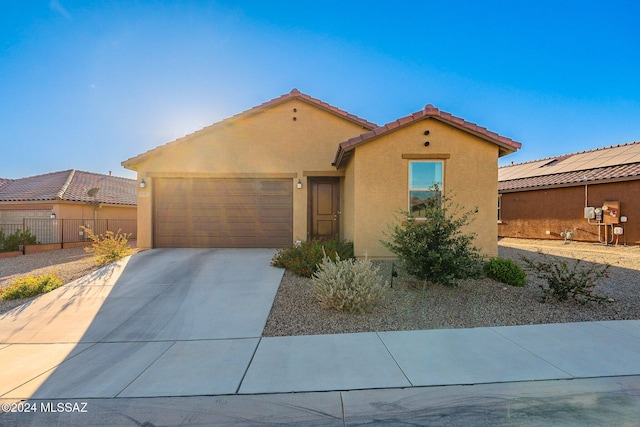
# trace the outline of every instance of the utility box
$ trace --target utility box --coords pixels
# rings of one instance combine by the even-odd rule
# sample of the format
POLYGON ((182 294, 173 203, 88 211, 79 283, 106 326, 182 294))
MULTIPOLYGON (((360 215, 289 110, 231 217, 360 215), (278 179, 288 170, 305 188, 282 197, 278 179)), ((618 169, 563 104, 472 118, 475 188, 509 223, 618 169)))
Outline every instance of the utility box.
POLYGON ((603 222, 606 224, 618 224, 620 221, 620 201, 605 201, 602 206, 603 214, 603 222))
POLYGON ((587 219, 595 219, 595 208, 593 207, 585 207, 584 210, 584 218, 587 219))

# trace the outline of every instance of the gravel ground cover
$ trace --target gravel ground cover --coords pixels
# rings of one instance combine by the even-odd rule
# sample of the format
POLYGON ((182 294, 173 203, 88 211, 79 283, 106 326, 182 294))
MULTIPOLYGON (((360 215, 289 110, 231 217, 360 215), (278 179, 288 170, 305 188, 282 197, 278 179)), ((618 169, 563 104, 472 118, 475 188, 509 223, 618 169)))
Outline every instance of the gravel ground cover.
MULTIPOLYGON (((515 239, 501 239, 499 246, 499 256, 511 259, 521 265, 520 255, 536 259, 538 250, 560 259, 579 259, 589 262, 611 265, 609 277, 602 280, 595 289, 595 293, 613 300, 602 304, 590 303, 584 306, 572 301, 544 301, 544 295, 539 286, 542 282, 529 274, 526 287, 518 288, 487 279, 461 281, 457 287, 430 285, 424 289, 416 289, 416 280, 401 272, 383 299, 371 312, 361 315, 345 313, 321 308, 314 297, 310 279, 302 278, 286 270, 262 336, 276 336, 347 333, 357 332, 479 327, 606 320, 640 319, 640 246, 606 246, 581 242, 543 241, 515 239)), ((376 261, 382 275, 390 280, 391 261, 376 261)))
MULTIPOLYGON (((11 258, 0 259, 0 289, 8 286, 16 279, 27 276, 37 276, 54 272, 65 284, 92 272, 99 268, 93 262, 90 254, 82 248, 70 248, 27 255, 11 258)), ((12 300, 0 300, 0 313, 3 313, 34 298, 28 298, 12 300)))
MULTIPOLYGON (((526 287, 516 288, 488 279, 462 281, 458 287, 451 288, 438 285, 430 285, 424 290, 414 288, 416 281, 401 273, 378 306, 372 312, 362 315, 349 314, 321 308, 314 297, 310 279, 298 277, 287 271, 282 280, 263 334, 270 336, 341 333, 375 331, 473 327, 603 320, 640 319, 640 246, 607 246, 575 242, 565 245, 560 241, 542 241, 515 239, 502 239, 499 245, 500 256, 519 262, 520 255, 535 258, 537 250, 561 258, 580 259, 590 262, 611 264, 610 275, 595 288, 596 292, 615 301, 584 306, 571 302, 544 301, 539 280, 529 276, 526 287)), ((15 258, 0 259, 0 288, 9 285, 14 279, 28 275, 37 275, 55 272, 67 283, 98 269, 83 248, 73 248, 28 255, 15 258)), ((0 314, 29 300, 30 299, 0 301, 0 314)), ((383 276, 390 279, 391 261, 377 261, 383 276)))

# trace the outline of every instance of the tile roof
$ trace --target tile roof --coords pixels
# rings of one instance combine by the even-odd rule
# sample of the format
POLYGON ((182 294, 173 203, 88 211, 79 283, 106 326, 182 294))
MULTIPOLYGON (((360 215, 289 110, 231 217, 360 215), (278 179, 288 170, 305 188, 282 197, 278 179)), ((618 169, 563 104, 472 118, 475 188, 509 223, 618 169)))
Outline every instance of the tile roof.
POLYGON ((9 183, 12 180, 1 178, 0 179, 0 189, 5 185, 9 183))
POLYGON ((134 169, 133 166, 158 150, 168 146, 180 143, 190 136, 238 119, 239 118, 253 115, 272 107, 293 99, 298 99, 311 104, 360 125, 365 129, 375 129, 377 125, 355 115, 349 113, 318 99, 305 94, 294 88, 289 93, 270 100, 252 108, 244 111, 185 136, 150 150, 139 155, 128 159, 121 163, 125 168, 134 169))
POLYGON ((500 156, 514 152, 521 147, 521 143, 500 135, 476 124, 455 116, 449 113, 442 111, 428 103, 423 110, 411 114, 379 127, 343 142, 339 146, 334 162, 334 166, 338 168, 350 158, 352 150, 359 146, 376 138, 417 121, 430 118, 443 122, 493 143, 499 146, 500 152, 500 156))
POLYGON ((67 170, 12 180, 0 181, 0 202, 47 201, 61 200, 62 201, 95 203, 137 206, 137 195, 136 180, 75 170, 67 170), (99 189, 93 198, 87 192, 95 187, 99 189))
POLYGON ((543 187, 582 185, 586 182, 601 182, 640 179, 640 142, 631 143, 612 146, 517 164, 500 167, 498 175, 500 192, 530 190, 543 187))

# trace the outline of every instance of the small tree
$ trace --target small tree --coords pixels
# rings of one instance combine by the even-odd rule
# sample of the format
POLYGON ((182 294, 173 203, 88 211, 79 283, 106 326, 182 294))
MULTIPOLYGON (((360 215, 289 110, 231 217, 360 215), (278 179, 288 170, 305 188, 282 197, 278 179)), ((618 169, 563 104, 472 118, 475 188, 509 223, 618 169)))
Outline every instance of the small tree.
POLYGON ((415 219, 409 212, 401 211, 401 218, 394 224, 389 226, 390 233, 385 233, 391 240, 382 242, 387 248, 398 256, 408 273, 418 278, 432 282, 447 285, 455 285, 455 280, 479 276, 482 258, 479 251, 473 244, 475 233, 464 233, 462 229, 473 221, 473 215, 479 212, 477 208, 465 212, 460 205, 454 205, 450 198, 439 191, 437 187, 433 191, 438 195, 425 201, 425 219, 415 219))

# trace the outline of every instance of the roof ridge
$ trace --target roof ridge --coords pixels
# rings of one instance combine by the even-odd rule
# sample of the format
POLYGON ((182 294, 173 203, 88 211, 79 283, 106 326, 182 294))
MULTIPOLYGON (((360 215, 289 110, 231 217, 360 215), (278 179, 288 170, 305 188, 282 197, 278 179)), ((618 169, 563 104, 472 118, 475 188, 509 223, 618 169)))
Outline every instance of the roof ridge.
POLYGON ((136 180, 132 178, 128 178, 114 175, 111 175, 93 172, 88 171, 76 170, 74 171, 78 174, 85 174, 99 176, 104 178, 123 179, 123 180, 136 181, 136 180))
POLYGON ((188 134, 146 151, 138 155, 121 162, 124 167, 132 161, 143 158, 159 149, 173 145, 185 140, 196 134, 200 133, 208 129, 236 120, 240 117, 257 113, 267 108, 280 104, 289 100, 297 98, 315 105, 328 111, 341 116, 346 119, 359 124, 365 128, 373 129, 379 126, 378 125, 365 119, 348 112, 319 99, 301 92, 297 88, 293 88, 289 93, 284 94, 228 117, 194 131, 188 134))
POLYGON ((633 141, 631 142, 608 146, 602 147, 586 150, 552 156, 531 160, 519 163, 515 163, 507 165, 500 166, 499 168, 504 168, 523 165, 531 163, 538 162, 545 160, 557 159, 562 157, 567 158, 575 155, 582 154, 610 149, 632 145, 636 144, 640 144, 640 141, 633 141))
POLYGON ((55 197, 57 199, 63 199, 64 195, 64 194, 68 188, 74 176, 76 171, 75 169, 71 169, 70 173, 62 187, 58 192, 55 197))
POLYGON ((339 168, 343 161, 348 160, 350 155, 346 154, 360 145, 403 126, 407 126, 419 120, 426 118, 434 118, 466 132, 471 133, 478 137, 492 142, 508 152, 516 152, 522 145, 522 144, 510 138, 501 135, 486 128, 444 111, 440 110, 431 104, 426 104, 423 109, 404 116, 349 139, 340 143, 333 162, 333 166, 339 168))

